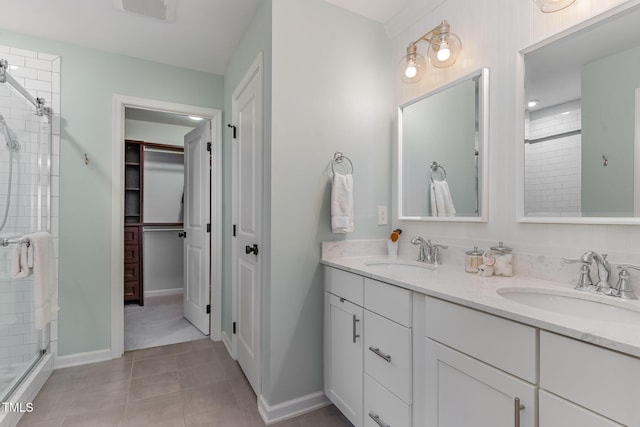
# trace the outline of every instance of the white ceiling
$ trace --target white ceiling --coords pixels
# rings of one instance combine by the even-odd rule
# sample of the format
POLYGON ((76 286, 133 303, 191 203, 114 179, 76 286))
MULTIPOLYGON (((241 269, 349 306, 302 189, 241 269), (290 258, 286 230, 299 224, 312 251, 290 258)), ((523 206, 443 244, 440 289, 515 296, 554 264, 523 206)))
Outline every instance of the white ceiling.
POLYGON ((171 23, 115 9, 114 0, 2 0, 0 15, 0 28, 25 34, 153 61, 216 74, 224 74, 231 54, 246 31, 258 7, 260 0, 178 0, 175 23, 171 23))
POLYGON ((378 22, 385 24, 404 9, 411 0, 325 0, 327 2, 378 22))
MULTIPOLYGON (((177 0, 175 22, 168 22, 116 9, 115 4, 123 2, 116 0, 1 0, 0 28, 29 35, 196 70, 223 75, 233 51, 248 28, 261 0, 177 0)), ((383 24, 391 36, 409 20, 417 18, 416 14, 445 1, 443 0, 324 0, 330 3, 383 24)), ((145 0, 157 4, 159 0, 145 0)))

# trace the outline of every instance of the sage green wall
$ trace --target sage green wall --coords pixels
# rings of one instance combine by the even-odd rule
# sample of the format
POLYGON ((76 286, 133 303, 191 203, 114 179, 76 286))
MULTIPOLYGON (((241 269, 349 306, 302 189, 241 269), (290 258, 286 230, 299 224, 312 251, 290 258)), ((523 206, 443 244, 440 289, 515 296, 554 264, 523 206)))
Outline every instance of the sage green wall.
POLYGON ((636 47, 583 66, 581 83, 582 99, 582 212, 584 216, 634 216, 634 138, 636 113, 635 108, 635 91, 640 85, 640 48, 636 47), (608 168, 602 165, 602 155, 608 156, 609 161, 608 168))
POLYGON ((221 109, 223 105, 224 77, 216 75, 204 73, 31 37, 0 30, 0 38, 4 45, 61 55, 61 103, 59 269, 59 355, 66 355, 110 348, 111 282, 111 204, 112 110, 113 94, 118 94, 221 109), (83 164, 84 153, 88 154, 90 165, 83 164))
POLYGON ((394 112, 393 108, 391 44, 382 25, 319 0, 273 0, 273 31, 271 167, 271 222, 269 294, 265 295, 269 316, 265 327, 270 332, 263 351, 271 358, 265 367, 269 377, 264 379, 262 392, 267 403, 273 405, 323 390, 323 268, 319 263, 321 241, 332 240, 382 238, 388 235, 389 226, 377 226, 377 206, 391 204, 391 146, 394 112), (342 151, 354 164, 355 232, 347 235, 332 235, 330 225, 330 165, 335 151, 342 151))

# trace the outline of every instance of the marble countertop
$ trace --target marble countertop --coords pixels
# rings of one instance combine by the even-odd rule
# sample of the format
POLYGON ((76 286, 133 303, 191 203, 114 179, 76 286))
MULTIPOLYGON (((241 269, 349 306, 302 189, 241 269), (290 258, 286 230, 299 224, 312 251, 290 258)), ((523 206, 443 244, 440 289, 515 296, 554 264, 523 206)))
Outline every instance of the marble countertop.
POLYGON ((640 358, 640 322, 619 322, 583 317, 549 311, 513 301, 502 296, 497 291, 502 288, 525 288, 532 292, 544 292, 574 295, 585 299, 624 307, 637 312, 640 320, 640 300, 631 301, 574 290, 571 285, 522 276, 504 277, 482 277, 465 272, 463 266, 441 265, 434 270, 420 269, 411 269, 397 270, 387 265, 367 265, 373 263, 397 262, 422 265, 411 259, 383 256, 347 257, 326 257, 321 260, 323 264, 394 285, 422 294, 445 300, 545 330, 563 335, 635 356, 640 358))

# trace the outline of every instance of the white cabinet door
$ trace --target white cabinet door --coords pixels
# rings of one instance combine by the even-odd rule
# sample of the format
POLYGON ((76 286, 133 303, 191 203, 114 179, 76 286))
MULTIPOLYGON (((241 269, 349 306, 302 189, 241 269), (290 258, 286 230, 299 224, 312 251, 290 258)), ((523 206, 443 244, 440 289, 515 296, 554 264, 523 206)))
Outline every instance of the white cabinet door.
POLYGON ((472 426, 477 427, 534 427, 536 410, 535 403, 535 386, 525 382, 427 338, 425 342, 426 364, 425 382, 426 394, 425 417, 427 426, 450 427, 472 426), (520 405, 524 405, 523 409, 515 409, 520 405), (519 416, 519 424, 515 419, 519 416))
POLYGON ((325 355, 325 394, 348 419, 357 427, 362 426, 363 397, 363 309, 347 300, 325 292, 325 355))

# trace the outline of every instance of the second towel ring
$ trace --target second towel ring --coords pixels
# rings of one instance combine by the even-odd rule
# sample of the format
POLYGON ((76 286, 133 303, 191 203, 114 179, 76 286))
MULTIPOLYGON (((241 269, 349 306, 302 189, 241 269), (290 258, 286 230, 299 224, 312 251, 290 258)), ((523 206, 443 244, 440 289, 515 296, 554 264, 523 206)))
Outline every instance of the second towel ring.
POLYGON ((331 169, 333 174, 335 174, 335 165, 340 165, 345 164, 344 161, 348 162, 348 166, 346 166, 347 171, 345 172, 348 174, 353 174, 354 169, 353 164, 350 159, 346 156, 345 156, 340 152, 335 152, 334 155, 333 160, 331 164, 331 169))
POLYGON ((430 166, 431 172, 429 175, 432 182, 434 181, 433 174, 437 172, 440 170, 442 175, 442 179, 440 180, 445 180, 447 176, 445 168, 441 165, 439 164, 435 161, 433 161, 430 166))

